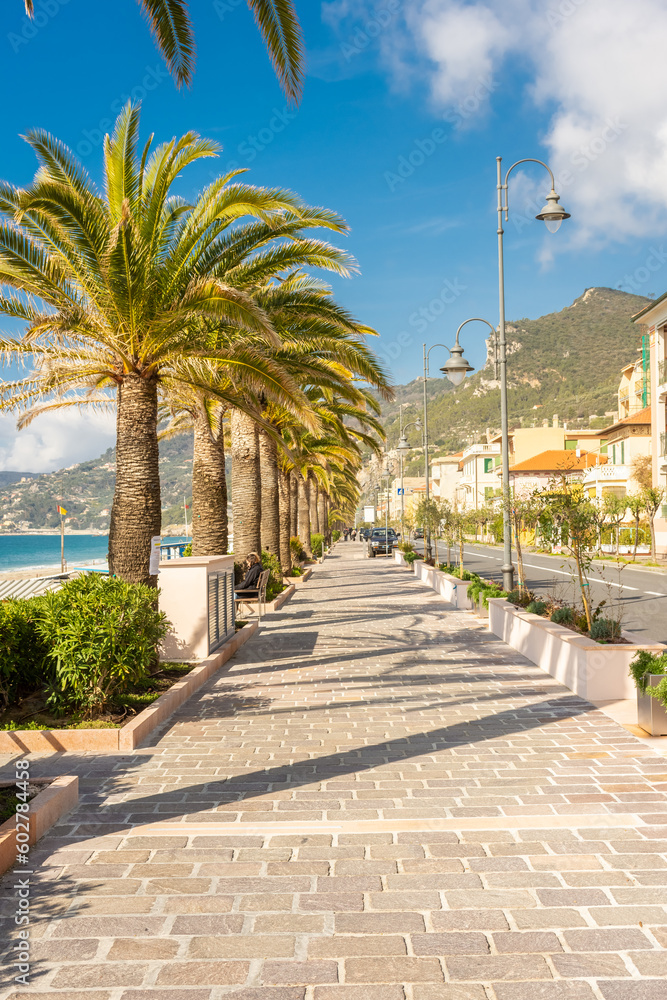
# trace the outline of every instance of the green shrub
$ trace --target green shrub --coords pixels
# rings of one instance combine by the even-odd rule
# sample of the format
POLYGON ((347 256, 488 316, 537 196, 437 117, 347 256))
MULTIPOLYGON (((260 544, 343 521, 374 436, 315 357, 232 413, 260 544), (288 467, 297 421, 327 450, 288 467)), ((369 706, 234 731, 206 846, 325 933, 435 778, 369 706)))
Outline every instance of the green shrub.
POLYGON ((413 551, 411 552, 406 552, 404 555, 404 560, 408 565, 412 566, 415 560, 419 558, 419 554, 413 551))
POLYGON ((565 625, 569 625, 574 623, 575 615, 573 609, 570 607, 565 606, 554 610, 551 615, 550 620, 555 623, 565 625))
POLYGON ((314 556, 318 558, 322 556, 323 552, 324 539, 324 535, 319 533, 315 533, 310 535, 311 549, 314 556))
POLYGON ((270 575, 267 582, 266 593, 266 598, 267 602, 274 600, 285 588, 282 572, 279 560, 276 555, 265 550, 262 550, 262 569, 270 569, 270 575))
POLYGON ((299 562, 305 559, 306 557, 301 540, 297 535, 290 538, 290 549, 293 561, 299 562))
POLYGON ((337 529, 335 529, 332 533, 332 540, 334 543, 338 541, 340 539, 341 535, 341 531, 337 529))
MULTIPOLYGON (((637 689, 643 694, 647 691, 648 676, 653 674, 656 675, 667 674, 667 652, 659 655, 653 654, 646 650, 639 650, 630 665, 630 673, 634 680, 637 689)), ((654 689, 650 689, 652 694, 654 689)))
POLYGON ((546 614, 548 606, 545 602, 537 600, 533 600, 527 605, 525 610, 528 612, 543 616, 546 614))
POLYGON ((483 606, 488 608, 490 598, 500 598, 507 599, 507 592, 494 585, 493 587, 489 587, 482 591, 483 606))
POLYGON ((192 542, 190 542, 184 547, 183 552, 183 557, 191 557, 192 555, 192 542))
POLYGON ((621 630, 620 622, 612 619, 604 618, 601 617, 591 623, 590 637, 597 641, 608 642, 612 642, 620 638, 621 630))
POLYGON ((401 541, 398 545, 399 551, 403 553, 413 552, 414 548, 412 544, 408 541, 401 541))
POLYGON ((155 589, 93 574, 89 574, 68 582, 56 593, 48 593, 39 599, 39 613, 35 620, 35 628, 40 640, 48 650, 47 659, 53 670, 47 703, 52 710, 82 709, 88 713, 101 710, 115 693, 121 693, 157 663, 157 646, 169 631, 169 622, 156 606, 158 594, 155 589))
POLYGON ((535 594, 527 589, 522 590, 517 588, 507 594, 507 600, 516 606, 526 608, 535 600, 535 594))
POLYGON ((35 690, 44 682, 48 667, 45 661, 46 647, 36 632, 35 619, 39 611, 40 597, 27 600, 8 600, 0 603, 0 707, 5 708, 22 696, 35 690))

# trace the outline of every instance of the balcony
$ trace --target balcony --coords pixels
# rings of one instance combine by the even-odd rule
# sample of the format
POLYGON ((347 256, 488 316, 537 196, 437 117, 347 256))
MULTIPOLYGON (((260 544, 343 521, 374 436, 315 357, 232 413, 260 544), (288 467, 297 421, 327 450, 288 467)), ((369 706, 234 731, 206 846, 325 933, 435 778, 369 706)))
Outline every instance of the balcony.
POLYGON ((661 432, 660 437, 660 457, 667 457, 667 432, 661 432))
POLYGON ((500 444, 490 444, 476 443, 468 446, 463 452, 462 460, 464 461, 468 458, 475 455, 479 455, 496 456, 500 454, 500 444))
POLYGON ((583 479, 584 483, 591 484, 599 482, 603 482, 607 483, 611 481, 618 482, 626 482, 632 474, 632 470, 630 466, 625 464, 620 465, 608 464, 603 465, 594 466, 582 471, 584 472, 583 479))
POLYGON ((667 358, 666 358, 659 362, 658 369, 658 392, 660 400, 664 400, 667 395, 667 358))

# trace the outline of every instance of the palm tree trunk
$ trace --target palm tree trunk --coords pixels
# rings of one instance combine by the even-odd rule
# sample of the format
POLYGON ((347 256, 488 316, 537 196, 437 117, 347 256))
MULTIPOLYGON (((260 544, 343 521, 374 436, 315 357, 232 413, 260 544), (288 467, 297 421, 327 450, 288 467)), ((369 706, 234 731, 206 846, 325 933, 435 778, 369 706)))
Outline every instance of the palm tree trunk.
POLYGON ((279 505, 279 556, 281 568, 283 575, 287 575, 292 569, 292 561, 290 545, 291 514, 290 475, 279 468, 278 473, 279 505))
POLYGON ((290 487, 290 537, 297 537, 298 533, 298 474, 294 469, 289 473, 290 487))
POLYGON ((261 490, 257 426, 252 418, 234 408, 231 419, 232 485, 232 508, 234 543, 233 548, 237 563, 243 560, 251 552, 261 553, 261 490))
POLYGON ((298 535, 301 541, 302 546, 308 558, 312 558, 312 554, 310 538, 311 531, 310 520, 310 501, 309 496, 310 492, 308 480, 302 476, 298 476, 298 535))
POLYGON ((280 547, 279 520, 279 495, 277 445, 274 439, 264 431, 260 431, 259 436, 259 452, 261 487, 261 535, 262 547, 273 554, 279 555, 280 547))
POLYGON ((326 495, 323 489, 318 489, 318 514, 319 530, 324 536, 325 540, 328 544, 328 530, 326 512, 326 495))
POLYGON ((194 412, 194 449, 192 483, 193 504, 192 531, 193 536, 192 551, 193 556, 205 556, 226 555, 228 547, 227 487, 225 465, 224 437, 222 427, 223 413, 218 417, 216 429, 211 429, 208 415, 203 408, 194 412))
POLYGON ((318 501, 319 487, 316 480, 309 476, 309 488, 310 494, 309 498, 310 504, 310 513, 311 531, 314 533, 320 533, 319 520, 318 501))
POLYGON ((147 379, 131 371, 124 378, 118 389, 117 402, 116 481, 111 513, 109 537, 109 572, 128 582, 157 586, 157 576, 149 573, 151 538, 161 533, 161 509, 157 428, 157 382, 154 378, 147 379))

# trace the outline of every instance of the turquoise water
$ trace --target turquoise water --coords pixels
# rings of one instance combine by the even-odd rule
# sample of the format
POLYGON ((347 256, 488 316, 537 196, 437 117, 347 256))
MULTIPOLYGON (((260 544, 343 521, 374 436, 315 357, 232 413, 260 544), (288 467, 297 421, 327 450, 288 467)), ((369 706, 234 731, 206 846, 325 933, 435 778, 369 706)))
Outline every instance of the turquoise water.
MULTIPOLYGON (((60 535, 25 535, 0 535, 0 572, 9 572, 41 567, 53 567, 60 570, 60 535)), ((79 565, 89 564, 94 561, 102 563, 106 562, 108 547, 108 535, 69 535, 65 534, 65 558, 69 568, 79 565)), ((185 539, 170 537, 164 541, 181 541, 185 539)))

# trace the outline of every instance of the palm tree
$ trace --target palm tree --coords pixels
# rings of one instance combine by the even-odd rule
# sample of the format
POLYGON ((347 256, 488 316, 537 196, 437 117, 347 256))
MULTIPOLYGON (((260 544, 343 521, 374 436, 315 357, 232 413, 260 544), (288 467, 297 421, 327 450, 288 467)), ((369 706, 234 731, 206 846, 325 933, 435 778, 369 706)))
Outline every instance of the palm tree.
MULTIPOLYGON (((138 151, 139 108, 128 103, 105 142, 105 190, 101 194, 67 147, 40 129, 26 136, 41 165, 31 186, 24 189, 0 183, 0 213, 8 220, 0 226, 0 283, 18 291, 0 297, 0 312, 28 324, 21 339, 0 338, 0 353, 6 361, 32 359, 36 369, 27 377, 2 385, 0 409, 29 410, 24 422, 49 409, 86 404, 109 405, 115 392, 117 417, 116 482, 110 525, 109 554, 110 570, 130 582, 156 582, 149 574, 150 539, 160 533, 161 517, 157 430, 158 390, 163 378, 201 388, 184 359, 196 357, 206 364, 225 362, 227 354, 207 341, 206 323, 242 329, 271 344, 278 339, 266 314, 250 295, 224 278, 226 258, 235 239, 233 225, 244 215, 256 216, 259 230, 293 233, 303 215, 309 224, 318 211, 305 208, 288 192, 251 187, 235 181, 236 172, 215 180, 192 205, 172 194, 172 186, 184 168, 200 158, 217 155, 218 145, 191 133, 151 149, 152 138, 138 151)), ((322 244, 321 259, 336 257, 333 249, 322 244)), ((260 271, 271 251, 260 253, 257 265, 260 271)), ((334 219, 331 213, 320 213, 322 226, 334 219)))
MULTIPOLYGON (((282 87, 289 99, 298 103, 302 90, 304 67, 304 56, 300 26, 292 0, 246 0, 248 7, 253 14, 282 87)), ((178 86, 190 85, 193 77, 195 58, 195 41, 189 14, 189 0, 138 0, 143 13, 147 20, 159 50, 178 86)), ((24 0, 27 15, 34 18, 34 0, 24 0)))

